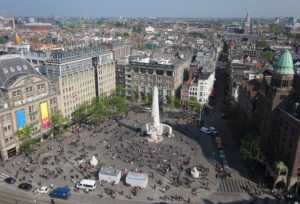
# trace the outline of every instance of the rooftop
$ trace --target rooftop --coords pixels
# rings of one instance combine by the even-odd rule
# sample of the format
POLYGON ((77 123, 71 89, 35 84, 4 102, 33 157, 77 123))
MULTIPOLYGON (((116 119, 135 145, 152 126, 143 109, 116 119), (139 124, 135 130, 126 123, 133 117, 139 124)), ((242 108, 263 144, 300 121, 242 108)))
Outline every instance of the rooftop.
POLYGON ((286 49, 281 55, 276 62, 274 69, 274 72, 278 74, 285 75, 293 75, 294 73, 293 65, 293 61, 292 56, 289 50, 286 49))
POLYGON ((29 75, 42 75, 37 71, 36 71, 34 67, 26 60, 17 55, 3 55, 5 56, 0 56, 0 87, 6 89, 7 89, 16 81, 20 78, 29 75))
POLYGON ((98 46, 93 46, 87 47, 89 46, 85 47, 78 47, 73 49, 63 50, 56 50, 52 52, 49 59, 48 58, 48 62, 54 62, 59 63, 71 61, 80 59, 88 57, 100 55, 98 54, 110 51, 106 48, 98 46))

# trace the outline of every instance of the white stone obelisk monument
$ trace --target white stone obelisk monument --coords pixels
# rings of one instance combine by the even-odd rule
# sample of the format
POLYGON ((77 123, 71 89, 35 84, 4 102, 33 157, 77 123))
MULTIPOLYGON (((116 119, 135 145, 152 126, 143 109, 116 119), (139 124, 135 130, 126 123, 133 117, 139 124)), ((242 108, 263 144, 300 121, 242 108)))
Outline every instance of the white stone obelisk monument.
POLYGON ((144 131, 150 136, 148 139, 149 142, 159 142, 163 140, 163 136, 162 138, 163 133, 165 133, 169 136, 173 136, 171 127, 165 124, 160 123, 159 104, 158 92, 158 88, 155 86, 153 90, 152 106, 151 119, 150 123, 145 124, 145 126, 141 128, 144 131))

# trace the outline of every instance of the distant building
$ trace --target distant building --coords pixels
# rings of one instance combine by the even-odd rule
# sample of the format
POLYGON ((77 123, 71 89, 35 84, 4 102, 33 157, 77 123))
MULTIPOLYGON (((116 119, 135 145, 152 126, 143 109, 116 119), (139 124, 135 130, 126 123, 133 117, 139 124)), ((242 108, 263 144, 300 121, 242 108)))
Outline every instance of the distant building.
POLYGON ((125 82, 125 77, 126 79, 125 72, 126 68, 129 69, 128 67, 129 61, 128 57, 127 59, 121 59, 116 62, 116 84, 125 87, 126 83, 125 82))
POLYGON ((244 34, 250 34, 251 32, 250 16, 250 11, 248 11, 246 17, 244 24, 244 27, 243 28, 244 34))
POLYGON ((239 87, 238 94, 238 101, 237 101, 240 108, 246 115, 248 118, 248 119, 252 120, 253 119, 253 115, 256 108, 257 100, 257 96, 262 80, 261 78, 256 78, 248 81, 246 80, 241 83, 239 87))
POLYGON ((145 32, 148 34, 153 34, 155 32, 155 28, 151 26, 147 26, 149 27, 145 27, 145 32))
POLYGON ((63 51, 61 50, 53 51, 45 63, 46 75, 57 83, 60 92, 61 108, 62 114, 70 118, 71 118, 72 114, 81 103, 90 103, 94 97, 103 95, 108 96, 116 89, 115 76, 115 65, 113 61, 113 53, 110 51, 101 47, 94 46, 96 47, 86 47, 63 51))
POLYGON ((193 80, 190 86, 189 87, 189 98, 192 97, 196 97, 198 102, 202 105, 203 105, 208 102, 210 96, 212 92, 215 79, 215 71, 211 71, 213 72, 207 73, 198 72, 198 74, 193 80))
POLYGON ((154 86, 158 86, 160 97, 165 100, 167 96, 173 96, 178 95, 179 97, 180 88, 183 83, 184 79, 184 74, 189 68, 192 58, 192 54, 190 50, 184 49, 177 50, 169 50, 168 52, 160 51, 154 54, 152 54, 153 58, 145 57, 130 57, 128 64, 122 65, 123 64, 117 65, 117 70, 126 68, 125 69, 124 77, 126 94, 127 99, 131 99, 134 95, 136 91, 142 100, 147 94, 152 94, 152 90, 154 86))
POLYGON ((59 110, 60 104, 58 91, 53 84, 38 72, 29 62, 17 55, 6 55, 0 57, 0 158, 6 160, 16 155, 19 150, 22 134, 17 135, 17 131, 28 126, 32 126, 32 132, 31 137, 36 138, 49 131, 50 123, 50 117, 53 112, 59 110))
POLYGON ((14 29, 15 27, 15 22, 14 18, 11 18, 0 16, 0 29, 14 29))
POLYGON ((106 43, 102 44, 104 45, 113 52, 113 59, 117 61, 118 60, 122 59, 127 58, 130 56, 131 52, 131 45, 130 43, 118 42, 111 42, 110 43, 106 43))

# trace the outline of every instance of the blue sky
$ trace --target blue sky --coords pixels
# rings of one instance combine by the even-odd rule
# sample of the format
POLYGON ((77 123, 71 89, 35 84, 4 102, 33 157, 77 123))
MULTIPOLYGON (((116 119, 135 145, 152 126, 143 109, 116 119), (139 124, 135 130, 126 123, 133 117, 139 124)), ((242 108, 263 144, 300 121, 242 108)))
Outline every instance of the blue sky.
POLYGON ((91 17, 115 17, 119 16, 134 17, 146 17, 150 16, 167 17, 244 17, 250 8, 251 16, 258 17, 275 17, 292 16, 296 17, 300 16, 300 0, 104 0, 106 1, 100 0, 0 0, 0 11, 7 16, 52 16, 68 16, 91 17))

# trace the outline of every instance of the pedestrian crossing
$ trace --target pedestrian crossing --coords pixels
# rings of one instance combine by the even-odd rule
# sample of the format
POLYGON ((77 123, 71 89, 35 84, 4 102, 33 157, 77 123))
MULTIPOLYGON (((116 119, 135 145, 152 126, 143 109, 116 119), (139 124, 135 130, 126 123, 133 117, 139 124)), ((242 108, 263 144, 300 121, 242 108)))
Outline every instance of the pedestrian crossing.
POLYGON ((6 171, 4 169, 0 169, 0 181, 4 181, 5 178, 10 177, 10 174, 6 171))
POLYGON ((224 179, 221 179, 219 185, 218 189, 217 190, 218 193, 244 193, 246 192, 245 189, 250 189, 255 187, 255 184, 252 183, 248 181, 240 179, 235 179, 228 178, 224 179))

